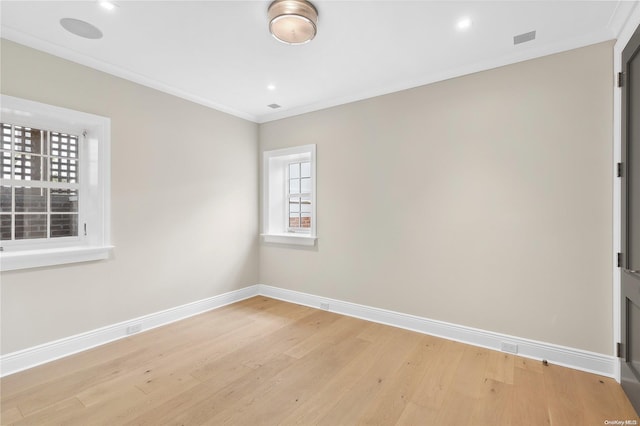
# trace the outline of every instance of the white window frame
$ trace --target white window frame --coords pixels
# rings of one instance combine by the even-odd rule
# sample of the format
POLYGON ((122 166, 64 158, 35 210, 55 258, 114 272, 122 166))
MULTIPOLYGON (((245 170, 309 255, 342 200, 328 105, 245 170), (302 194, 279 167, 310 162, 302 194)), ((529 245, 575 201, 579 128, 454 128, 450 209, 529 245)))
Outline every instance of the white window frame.
MULTIPOLYGON (((4 271, 107 259, 112 248, 110 241, 110 119, 95 115, 28 100, 0 94, 0 120, 4 123, 71 134, 80 135, 78 148, 79 182, 78 236, 48 239, 34 239, 7 241, 0 241, 0 270, 4 271)), ((0 183, 13 185, 17 182, 3 179, 0 183)), ((46 182, 39 186, 49 186, 46 182)), ((25 187, 30 181, 24 181, 25 187)))
POLYGON ((268 151, 263 152, 263 164, 262 211, 262 231, 261 235, 264 242, 308 246, 314 246, 317 239, 317 227, 316 176, 316 144, 295 147, 268 151), (311 177, 311 225, 310 229, 289 228, 289 199, 288 176, 290 163, 310 161, 311 177))

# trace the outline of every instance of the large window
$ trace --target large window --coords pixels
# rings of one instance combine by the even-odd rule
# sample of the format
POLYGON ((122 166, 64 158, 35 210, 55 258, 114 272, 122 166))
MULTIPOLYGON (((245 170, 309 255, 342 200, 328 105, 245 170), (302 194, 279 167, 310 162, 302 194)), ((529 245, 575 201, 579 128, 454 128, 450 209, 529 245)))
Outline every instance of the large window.
POLYGON ((264 242, 303 245, 315 245, 317 224, 316 211, 315 154, 315 145, 302 146, 264 152, 263 167, 263 202, 262 211, 263 219, 262 234, 264 242))
POLYGON ((49 239, 51 238, 78 237, 78 203, 79 193, 78 152, 80 136, 4 123, 0 123, 2 135, 0 150, 2 161, 0 168, 3 184, 0 188, 0 239, 4 241, 49 239))
POLYGON ((2 95, 0 159, 0 267, 5 270, 51 265, 107 258, 109 247, 109 197, 108 174, 109 148, 109 119, 102 117, 2 95))

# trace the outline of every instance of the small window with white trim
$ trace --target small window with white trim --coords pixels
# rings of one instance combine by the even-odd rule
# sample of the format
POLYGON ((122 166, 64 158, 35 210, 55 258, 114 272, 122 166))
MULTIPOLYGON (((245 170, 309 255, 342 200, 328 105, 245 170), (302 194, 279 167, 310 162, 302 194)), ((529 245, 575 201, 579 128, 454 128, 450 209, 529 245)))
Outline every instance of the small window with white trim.
POLYGON ((107 258, 109 250, 109 195, 108 176, 110 119, 103 117, 3 95, 0 122, 0 268, 5 270, 54 265, 107 258))
POLYGON ((314 245, 316 238, 315 154, 315 144, 264 152, 263 165, 263 230, 262 234, 264 242, 303 245, 314 245))

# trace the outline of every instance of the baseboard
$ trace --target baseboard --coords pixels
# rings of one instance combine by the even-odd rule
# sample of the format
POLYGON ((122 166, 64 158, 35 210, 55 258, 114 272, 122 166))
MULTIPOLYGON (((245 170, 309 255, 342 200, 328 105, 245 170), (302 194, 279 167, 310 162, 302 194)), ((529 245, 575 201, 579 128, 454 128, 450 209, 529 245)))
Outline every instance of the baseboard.
POLYGON ((190 317, 199 314, 233 303, 258 295, 258 285, 248 287, 147 315, 87 332, 50 342, 34 347, 0 356, 0 377, 8 375, 108 343, 128 336, 138 332, 145 331, 190 317), (129 327, 134 327, 135 333, 128 332, 129 327))
POLYGON ((261 284, 259 284, 137 318, 5 355, 0 357, 0 377, 8 375, 129 336, 128 327, 141 327, 135 332, 144 331, 177 321, 258 295, 262 295, 284 301, 326 310, 337 313, 444 338, 472 345, 500 351, 504 343, 517 346, 517 355, 537 360, 546 360, 551 363, 614 378, 618 362, 614 357, 582 350, 502 334, 363 305, 323 297, 261 284))
POLYGON ((504 343, 511 345, 517 345, 517 355, 536 360, 546 360, 550 363, 614 378, 618 362, 615 357, 568 347, 511 336, 411 315, 357 304, 260 284, 258 289, 258 293, 265 296, 289 302, 327 310, 341 314, 444 338, 472 345, 500 351, 504 343))

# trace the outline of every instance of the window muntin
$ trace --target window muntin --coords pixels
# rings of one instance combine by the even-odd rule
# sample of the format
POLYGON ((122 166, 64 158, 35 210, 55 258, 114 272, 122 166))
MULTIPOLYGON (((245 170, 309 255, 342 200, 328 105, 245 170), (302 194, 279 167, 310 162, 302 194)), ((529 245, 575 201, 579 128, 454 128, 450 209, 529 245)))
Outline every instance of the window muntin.
POLYGON ((80 190, 79 167, 80 136, 66 133, 5 123, 0 123, 2 133, 0 174, 2 181, 0 196, 0 239, 3 243, 22 240, 45 240, 78 237, 79 211, 78 207, 80 190))
POLYGON ((288 191, 287 196, 288 204, 287 208, 288 212, 288 230, 291 232, 309 232, 311 228, 311 169, 309 161, 290 163, 288 166, 288 191))

